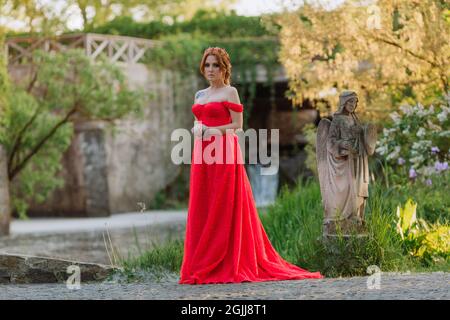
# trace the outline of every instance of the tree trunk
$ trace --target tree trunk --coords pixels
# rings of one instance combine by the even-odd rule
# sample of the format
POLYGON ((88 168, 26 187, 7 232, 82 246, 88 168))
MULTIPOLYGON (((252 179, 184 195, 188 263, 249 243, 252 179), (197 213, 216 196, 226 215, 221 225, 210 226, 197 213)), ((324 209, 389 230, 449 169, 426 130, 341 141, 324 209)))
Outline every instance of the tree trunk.
POLYGON ((7 156, 4 147, 0 144, 0 236, 4 236, 9 235, 10 217, 10 210, 9 187, 9 182, 7 170, 7 156))

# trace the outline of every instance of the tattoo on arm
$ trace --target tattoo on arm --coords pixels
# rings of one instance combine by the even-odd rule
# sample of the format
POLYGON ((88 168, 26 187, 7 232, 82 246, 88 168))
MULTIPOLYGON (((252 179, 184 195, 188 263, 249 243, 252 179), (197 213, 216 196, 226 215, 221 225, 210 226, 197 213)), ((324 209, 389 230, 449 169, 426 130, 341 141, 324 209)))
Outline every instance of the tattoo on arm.
POLYGON ((204 95, 205 93, 202 91, 200 91, 196 93, 195 98, 196 99, 197 99, 204 95))

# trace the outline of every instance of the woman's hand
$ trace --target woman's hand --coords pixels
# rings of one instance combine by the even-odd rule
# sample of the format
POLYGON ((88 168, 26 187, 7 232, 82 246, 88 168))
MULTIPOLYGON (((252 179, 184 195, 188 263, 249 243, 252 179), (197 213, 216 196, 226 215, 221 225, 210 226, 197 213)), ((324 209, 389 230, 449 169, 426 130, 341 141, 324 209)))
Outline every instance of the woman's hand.
POLYGON ((199 121, 197 121, 194 123, 194 127, 191 130, 195 137, 201 137, 204 132, 208 129, 208 126, 207 126, 203 124, 199 121))
POLYGON ((213 128, 207 127, 203 134, 203 139, 206 140, 210 140, 210 137, 217 135, 221 135, 223 133, 219 129, 212 127, 213 128))

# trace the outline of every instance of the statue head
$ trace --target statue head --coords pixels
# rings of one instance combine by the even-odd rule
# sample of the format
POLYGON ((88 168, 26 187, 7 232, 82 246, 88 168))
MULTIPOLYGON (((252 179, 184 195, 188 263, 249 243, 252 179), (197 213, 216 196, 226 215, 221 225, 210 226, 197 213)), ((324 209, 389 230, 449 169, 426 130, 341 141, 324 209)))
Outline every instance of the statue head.
POLYGON ((342 113, 345 111, 344 110, 349 113, 349 114, 354 112, 357 106, 358 100, 358 99, 357 95, 355 91, 347 90, 346 90, 342 92, 341 93, 339 97, 339 108, 337 113, 342 113))

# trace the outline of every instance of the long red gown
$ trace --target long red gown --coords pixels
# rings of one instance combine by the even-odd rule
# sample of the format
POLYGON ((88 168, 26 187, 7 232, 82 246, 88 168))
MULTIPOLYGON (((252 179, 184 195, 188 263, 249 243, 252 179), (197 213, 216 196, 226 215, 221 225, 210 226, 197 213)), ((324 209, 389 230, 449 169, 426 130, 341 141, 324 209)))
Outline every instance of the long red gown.
MULTIPOLYGON (((190 174, 190 194, 184 248, 184 254, 179 283, 184 284, 233 283, 249 281, 255 282, 277 280, 323 278, 319 272, 309 272, 286 261, 276 252, 269 240, 258 215, 249 181, 243 163, 237 134, 228 133, 221 135, 213 136, 210 141, 195 137, 190 174), (205 147, 217 139, 223 145, 223 153, 218 149, 210 153, 222 159, 223 164, 202 160, 202 151, 206 153, 205 147), (226 163, 227 155, 234 155, 234 161, 226 163)), ((228 108, 234 111, 243 112, 243 105, 226 101, 192 105, 192 111, 198 119, 208 126, 219 126, 232 122, 228 108)))

